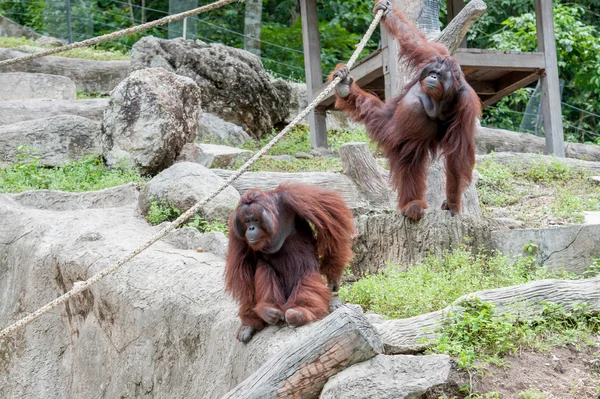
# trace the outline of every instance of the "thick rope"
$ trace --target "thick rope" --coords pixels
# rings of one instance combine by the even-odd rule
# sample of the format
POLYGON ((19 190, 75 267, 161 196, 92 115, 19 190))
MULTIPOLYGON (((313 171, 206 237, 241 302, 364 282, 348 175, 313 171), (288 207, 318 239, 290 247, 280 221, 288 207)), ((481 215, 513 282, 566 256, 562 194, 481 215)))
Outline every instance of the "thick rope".
MULTIPOLYGON (((107 276, 117 271, 120 267, 146 249, 194 215, 207 203, 218 195, 233 182, 237 179, 264 155, 294 127, 323 101, 341 79, 338 77, 333 80, 300 114, 266 145, 232 175, 217 189, 208 196, 198 202, 175 220, 161 230, 139 247, 118 261, 114 265, 99 272, 86 281, 75 284, 72 289, 41 308, 0 331, 0 339, 7 337, 10 333, 17 329, 25 326, 44 314, 64 303, 74 296, 79 294, 89 288, 95 283, 107 276)), ((379 23, 383 12, 379 11, 347 64, 349 70, 352 67, 379 23)))
POLYGON ((0 67, 28 61, 34 59, 82 47, 87 47, 95 44, 129 35, 146 30, 185 18, 213 10, 234 2, 243 2, 246 0, 220 0, 213 3, 177 14, 172 15, 156 20, 119 31, 63 46, 42 51, 16 58, 0 61, 0 67))

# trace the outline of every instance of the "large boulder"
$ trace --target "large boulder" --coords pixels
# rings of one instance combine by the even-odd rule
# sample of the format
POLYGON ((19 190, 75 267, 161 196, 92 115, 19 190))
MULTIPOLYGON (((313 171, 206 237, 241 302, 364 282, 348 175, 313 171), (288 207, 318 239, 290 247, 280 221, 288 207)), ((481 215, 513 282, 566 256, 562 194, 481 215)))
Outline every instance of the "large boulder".
POLYGON ((45 99, 76 100, 76 87, 72 80, 63 76, 35 73, 12 72, 14 73, 0 73, 0 86, 2 89, 0 92, 0 101, 15 100, 45 99))
POLYGON ((104 111, 108 104, 109 100, 105 98, 99 99, 77 100, 25 100, 3 101, 0 107, 0 126, 11 124, 24 121, 62 115, 75 115, 101 122, 104 111))
MULTIPOLYGON (((140 196, 139 207, 142 214, 147 214, 153 201, 166 202, 181 210, 186 210, 190 208, 197 202, 203 199, 220 186, 225 181, 200 164, 186 162, 175 164, 157 175, 149 182, 145 186, 140 196)), ((228 215, 235 208, 241 196, 235 188, 229 186, 212 200, 202 207, 201 212, 208 219, 219 219, 223 222, 227 221, 228 215)))
MULTIPOLYGON (((0 72, 20 72, 43 73, 68 77, 75 83, 78 90, 82 90, 89 93, 95 93, 108 94, 121 81, 129 74, 129 60, 117 60, 105 61, 77 58, 72 58, 56 56, 48 56, 29 61, 24 63, 19 63, 0 68, 0 72)), ((30 54, 32 52, 5 48, 0 48, 0 60, 5 60, 30 54)))
POLYGON ((242 127, 252 136, 258 137, 271 132, 273 126, 283 121, 289 111, 290 88, 283 80, 273 82, 266 73, 258 57, 246 51, 219 44, 207 44, 201 41, 179 39, 165 40, 149 36, 143 38, 134 45, 131 54, 131 69, 136 70, 152 67, 162 67, 168 70, 193 79, 202 90, 203 104, 205 110, 242 127))
POLYGON ((199 123, 198 130, 197 141, 201 143, 208 143, 237 146, 243 144, 249 140, 250 140, 250 136, 239 126, 233 123, 225 121, 219 117, 208 112, 203 112, 199 123))
POLYGON ((144 174, 155 174, 172 165, 183 146, 196 138, 201 109, 201 94, 199 88, 191 79, 180 76, 160 68, 150 68, 143 70, 135 71, 116 87, 112 93, 108 107, 105 112, 102 127, 103 133, 102 140, 103 152, 109 165, 114 165, 124 159, 135 166, 144 174))
POLYGON ((21 146, 31 147, 35 150, 31 155, 39 160, 40 165, 49 166, 59 165, 70 159, 77 159, 84 155, 94 154, 99 155, 101 151, 100 139, 101 131, 99 123, 79 116, 68 115, 26 121, 0 127, 0 166, 6 166, 19 161, 19 155, 24 153, 16 149, 21 146))

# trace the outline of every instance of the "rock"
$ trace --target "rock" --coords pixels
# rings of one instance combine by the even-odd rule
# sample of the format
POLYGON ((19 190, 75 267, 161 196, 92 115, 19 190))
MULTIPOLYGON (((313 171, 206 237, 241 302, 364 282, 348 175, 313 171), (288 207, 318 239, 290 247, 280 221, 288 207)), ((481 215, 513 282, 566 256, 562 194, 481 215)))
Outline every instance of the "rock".
POLYGON ((493 218, 510 218, 513 216, 508 211, 502 208, 498 208, 493 210, 490 216, 493 218))
MULTIPOLYGON (((181 398, 193 396, 199 398, 221 398, 280 352, 323 332, 324 320, 296 329, 279 326, 268 326, 245 345, 233 338, 239 325, 236 303, 224 292, 223 270, 225 260, 210 253, 179 249, 163 241, 159 241, 126 264, 114 274, 108 276, 68 302, 0 341, 0 398, 127 398, 150 397, 181 398)), ((40 206, 33 200, 24 205, 20 196, 0 194, 0 294, 0 329, 39 308, 122 258, 159 231, 160 226, 151 226, 134 211, 138 203, 126 197, 119 204, 111 194, 103 204, 102 195, 97 193, 61 193, 62 204, 78 204, 75 209, 49 210, 43 193, 36 193, 40 206), (94 204, 92 210, 83 204, 94 204)))
POLYGON ((314 157, 315 156, 311 154, 306 152, 298 152, 296 153, 295 153, 294 157, 298 159, 313 159, 314 157))
POLYGON ((6 166, 19 161, 17 147, 25 145, 36 150, 31 156, 39 159, 40 165, 49 166, 62 165, 66 160, 77 159, 84 155, 94 154, 98 156, 101 152, 100 138, 101 132, 99 123, 82 117, 70 115, 66 115, 26 121, 0 127, 0 166, 6 166))
POLYGON ((199 144, 189 143, 184 146, 176 161, 179 162, 192 162, 200 164, 209 168, 224 168, 231 167, 239 161, 244 162, 251 158, 254 154, 250 151, 221 145, 207 144, 199 144))
POLYGON ((343 111, 335 110, 328 110, 326 116, 327 128, 331 130, 354 130, 360 128, 364 128, 364 126, 351 120, 343 111))
POLYGON ((3 101, 0 107, 0 126, 36 119, 44 118, 61 115, 74 115, 100 122, 102 119, 104 110, 108 105, 109 99, 101 99, 77 100, 76 101, 62 100, 30 100, 24 101, 20 100, 8 101, 3 101))
MULTIPOLYGON (((0 72, 20 72, 43 73, 68 77, 74 82, 78 90, 82 90, 88 93, 94 93, 109 94, 117 85, 121 81, 128 75, 130 62, 126 60, 105 61, 77 58, 71 58, 56 56, 47 56, 24 63, 20 63, 0 68, 0 72)), ((17 57, 28 55, 30 52, 5 48, 0 48, 0 60, 4 60, 17 57)))
MULTIPOLYGON (((224 180, 217 176, 204 166, 194 163, 183 162, 175 164, 157 175, 145 185, 139 199, 139 208, 142 214, 147 215, 152 201, 166 201, 180 210, 187 210, 197 202, 203 199, 222 184, 224 180)), ((241 196, 235 188, 229 186, 201 209, 203 216, 209 220, 216 219, 226 222, 230 212, 235 208, 241 196)))
POLYGON ((591 181, 596 183, 600 183, 600 176, 590 176, 587 178, 591 181))
POLYGON ((600 224, 589 224, 537 229, 517 229, 505 231, 492 231, 490 248, 498 250, 504 254, 512 257, 533 255, 538 265, 560 268, 576 273, 581 273, 593 264, 593 259, 600 258, 600 224), (532 243, 536 248, 532 254, 526 251, 525 247, 532 243))
POLYGON ((318 147, 320 148, 315 148, 310 151, 310 154, 317 157, 330 157, 334 155, 332 150, 331 150, 327 148, 318 147))
POLYGON ((67 43, 64 43, 59 39, 53 37, 47 36, 41 36, 35 40, 36 44, 40 45, 41 46, 59 47, 67 43))
POLYGON ((61 76, 36 73, 31 73, 16 72, 12 73, 0 73, 0 87, 2 87, 2 91, 0 91, 0 101, 15 100, 44 99, 76 100, 76 88, 74 83, 68 78, 61 76))
POLYGON ((200 114, 201 94, 196 84, 190 79, 172 73, 160 68, 151 68, 134 72, 118 85, 111 94, 111 99, 104 115, 102 127, 103 134, 102 139, 103 152, 109 165, 116 165, 122 158, 134 165, 144 174, 155 174, 172 165, 183 146, 193 141, 197 133, 200 114))
POLYGON ((582 212, 584 216, 584 224, 600 224, 600 212, 598 211, 585 211, 583 212, 582 212))
POLYGON ((43 37, 32 29, 21 25, 10 19, 1 15, 0 16, 0 36, 14 37, 18 38, 22 38, 22 37, 33 40, 43 37))
MULTIPOLYGON (((288 82, 290 89, 290 94, 289 109, 287 117, 282 121, 286 124, 289 124, 301 112, 308 106, 307 92, 307 88, 305 83, 288 82)), ((298 123, 303 125, 308 126, 308 121, 306 117, 298 123)))
POLYGON ((132 71, 150 67, 162 67, 168 70, 193 79, 200 86, 205 110, 242 127, 250 135, 258 138, 272 131, 272 127, 282 121, 289 113, 289 86, 283 81, 272 82, 263 67, 258 57, 246 51, 217 44, 208 44, 198 41, 180 39, 166 40, 148 36, 138 41, 133 47, 131 54, 132 71), (284 93, 287 86, 288 92, 284 93))
POLYGON ((414 399, 423 397, 430 390, 448 383, 451 370, 451 362, 449 357, 445 355, 414 356, 406 355, 391 356, 387 355, 379 355, 369 360, 352 366, 330 378, 321 392, 319 399, 414 399))
POLYGON ((179 249, 192 250, 199 252, 208 252, 224 258, 227 252, 228 244, 228 238, 222 232, 209 232, 203 233, 192 227, 185 227, 183 228, 179 228, 171 232, 164 238, 162 240, 179 249))
POLYGON ((516 229, 524 227, 524 223, 522 222, 509 217, 499 217, 493 219, 493 230, 514 229, 516 229))
POLYGON ((236 146, 240 145, 250 140, 250 136, 239 126, 233 123, 225 121, 217 116, 207 112, 203 112, 201 116, 198 131, 197 140, 201 143, 206 143, 227 145, 236 146))

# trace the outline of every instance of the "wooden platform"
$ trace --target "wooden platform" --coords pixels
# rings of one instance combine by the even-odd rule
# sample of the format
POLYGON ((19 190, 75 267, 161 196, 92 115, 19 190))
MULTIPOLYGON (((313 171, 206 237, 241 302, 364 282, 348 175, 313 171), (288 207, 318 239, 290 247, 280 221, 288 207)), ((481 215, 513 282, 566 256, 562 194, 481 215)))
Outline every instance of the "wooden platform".
MULTIPOLYGON (((545 65, 544 54, 540 52, 521 52, 499 51, 460 48, 453 54, 460 64, 468 82, 476 92, 485 105, 490 105, 519 89, 537 80, 544 71, 545 65)), ((356 64, 351 73, 357 83, 364 89, 374 93, 384 100, 385 94, 383 51, 377 50, 356 64)), ((320 107, 327 108, 332 108, 335 96, 331 95, 324 100, 320 107)), ((315 98, 325 86, 315 93, 315 98)))

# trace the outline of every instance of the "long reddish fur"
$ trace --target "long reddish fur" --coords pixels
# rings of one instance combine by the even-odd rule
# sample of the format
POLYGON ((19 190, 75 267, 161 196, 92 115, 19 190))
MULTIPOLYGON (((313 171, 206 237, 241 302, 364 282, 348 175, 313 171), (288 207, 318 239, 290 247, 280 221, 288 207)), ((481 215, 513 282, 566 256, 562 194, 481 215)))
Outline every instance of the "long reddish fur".
MULTIPOLYGON (((402 57, 406 59, 409 65, 417 69, 417 77, 407 84, 403 93, 385 103, 376 96, 364 91, 355 82, 350 85, 350 96, 343 98, 337 96, 335 107, 344 111, 355 121, 364 123, 371 136, 378 144, 389 160, 392 181, 399 193, 399 208, 404 208, 411 202, 416 202, 423 208, 427 207, 425 200, 427 167, 430 156, 436 156, 439 150, 446 156, 447 200, 459 211, 462 192, 470 185, 475 158, 475 149, 474 140, 476 120, 481 115, 481 104, 476 94, 466 81, 458 63, 442 44, 429 42, 421 32, 395 8, 394 13, 381 20, 388 32, 398 40, 402 57), (443 60, 446 67, 452 71, 453 87, 457 94, 457 99, 452 117, 445 129, 445 133, 440 140, 438 123, 429 119, 424 112, 418 114, 411 108, 403 104, 402 100, 406 94, 415 84, 419 84, 418 77, 423 67, 437 60, 443 60)), ((330 75, 329 80, 333 80, 333 74, 344 65, 340 64, 330 75)))
POLYGON ((280 201, 301 219, 312 224, 316 231, 316 239, 308 223, 297 223, 297 232, 288 238, 270 268, 258 259, 257 255, 249 246, 245 240, 235 236, 233 225, 234 210, 230 219, 229 244, 225 273, 226 289, 240 304, 239 315, 242 320, 242 325, 248 325, 258 330, 262 329, 266 323, 257 315, 265 307, 275 305, 283 311, 295 307, 301 307, 307 311, 309 321, 322 318, 329 313, 329 302, 331 294, 321 275, 338 282, 352 256, 351 245, 354 229, 352 213, 338 193, 315 186, 288 184, 282 184, 274 190, 269 191, 251 190, 245 193, 240 200, 240 204, 260 203, 277 221, 276 203, 280 201), (278 279, 274 274, 274 269, 285 274, 278 279))

